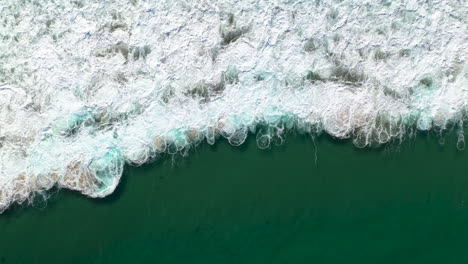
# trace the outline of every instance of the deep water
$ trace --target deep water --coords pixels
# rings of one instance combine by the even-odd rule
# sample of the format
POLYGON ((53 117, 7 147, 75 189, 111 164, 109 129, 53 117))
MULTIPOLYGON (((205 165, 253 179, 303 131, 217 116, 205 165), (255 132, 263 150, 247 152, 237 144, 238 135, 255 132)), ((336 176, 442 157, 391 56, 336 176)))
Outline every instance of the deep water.
POLYGON ((315 144, 308 138, 297 135, 288 137, 284 145, 261 151, 256 145, 254 137, 249 137, 244 145, 235 148, 221 140, 213 146, 204 144, 192 151, 188 157, 165 157, 157 162, 139 167, 125 167, 122 182, 113 194, 103 199, 90 199, 69 190, 56 190, 45 203, 36 202, 35 207, 15 205, 0 216, 0 263, 274 263, 467 263, 466 246, 468 242, 468 170, 467 153, 455 149, 456 137, 448 138, 443 146, 432 135, 422 135, 399 146, 388 146, 377 149, 356 149, 350 141, 337 141, 325 136, 316 139, 315 144))

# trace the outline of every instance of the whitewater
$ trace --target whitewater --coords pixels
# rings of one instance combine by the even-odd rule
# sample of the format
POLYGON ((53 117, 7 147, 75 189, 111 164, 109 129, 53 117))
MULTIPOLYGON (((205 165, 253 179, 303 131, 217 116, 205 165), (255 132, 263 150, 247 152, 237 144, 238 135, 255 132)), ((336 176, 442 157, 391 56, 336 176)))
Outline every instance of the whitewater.
POLYGON ((338 139, 350 138, 358 148, 372 147, 410 137, 419 131, 448 132, 458 135, 457 149, 464 149, 464 132, 468 118, 468 67, 466 61, 468 46, 468 5, 466 1, 407 1, 322 0, 259 1, 255 0, 183 1, 104 0, 99 1, 1 0, 0 5, 0 213, 14 203, 31 202, 37 194, 43 196, 54 186, 75 190, 91 197, 103 197, 112 193, 118 184, 125 164, 140 165, 167 154, 183 154, 200 142, 214 144, 217 139, 225 138, 234 146, 241 145, 249 134, 255 134, 259 148, 268 148, 270 144, 281 144, 286 131, 297 131, 315 136, 325 132, 338 139))

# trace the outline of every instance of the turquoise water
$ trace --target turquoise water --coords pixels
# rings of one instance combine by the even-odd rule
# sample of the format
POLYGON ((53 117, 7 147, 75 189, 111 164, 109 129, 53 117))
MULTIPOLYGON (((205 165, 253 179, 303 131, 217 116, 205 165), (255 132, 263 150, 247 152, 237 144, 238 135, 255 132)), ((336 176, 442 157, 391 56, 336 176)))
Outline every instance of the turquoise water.
POLYGON ((156 163, 139 167, 126 167, 122 182, 113 195, 102 199, 88 199, 74 192, 63 190, 54 193, 46 204, 37 203, 35 207, 16 206, 0 216, 0 263, 306 263, 466 263, 468 256, 465 249, 468 242, 468 181, 466 153, 457 151, 453 144, 457 138, 449 138, 443 147, 432 136, 422 135, 415 140, 403 143, 400 147, 360 150, 353 147, 351 142, 336 141, 324 136, 316 140, 316 148, 310 139, 299 136, 289 136, 285 145, 265 150, 258 150, 253 137, 249 137, 246 144, 236 148, 223 141, 211 146, 204 144, 195 150, 186 158, 167 156, 156 163))
POLYGON ((339 263, 467 263, 463 252, 468 228, 465 202, 468 188, 465 137, 468 117, 467 6, 463 1, 294 0, 290 1, 226 0, 121 0, 33 1, 1 0, 0 9, 0 263, 339 263))

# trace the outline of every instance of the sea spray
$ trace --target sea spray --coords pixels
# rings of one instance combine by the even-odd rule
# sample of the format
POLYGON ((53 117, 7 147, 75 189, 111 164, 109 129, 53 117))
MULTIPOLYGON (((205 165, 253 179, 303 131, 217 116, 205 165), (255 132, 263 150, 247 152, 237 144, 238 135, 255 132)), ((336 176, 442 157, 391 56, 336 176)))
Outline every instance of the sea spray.
POLYGON ((438 133, 457 133, 457 149, 465 149, 464 132, 467 121, 468 84, 466 3, 462 1, 253 1, 138 1, 116 0, 97 3, 86 0, 69 2, 4 0, 0 4, 0 212, 15 202, 24 202, 54 186, 72 189, 92 197, 102 197, 111 193, 119 182, 124 164, 141 165, 164 153, 185 153, 193 146, 205 141, 212 145, 222 136, 235 146, 241 145, 249 133, 255 133, 259 148, 267 148, 272 144, 282 144, 285 130, 316 135, 324 132, 341 139, 351 138, 355 146, 362 148, 383 144, 413 135, 418 131, 434 131, 438 133))

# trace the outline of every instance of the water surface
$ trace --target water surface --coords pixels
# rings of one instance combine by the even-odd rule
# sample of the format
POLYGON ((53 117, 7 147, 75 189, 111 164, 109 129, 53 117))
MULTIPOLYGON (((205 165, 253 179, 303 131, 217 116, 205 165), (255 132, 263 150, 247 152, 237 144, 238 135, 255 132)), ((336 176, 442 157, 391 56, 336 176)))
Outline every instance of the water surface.
POLYGON ((89 199, 64 189, 53 195, 46 205, 37 204, 35 208, 17 206, 0 216, 0 263, 262 263, 467 263, 466 247, 468 240, 468 182, 466 153, 457 151, 450 140, 442 147, 434 138, 422 136, 397 148, 358 150, 349 142, 339 142, 323 136, 316 143, 317 149, 310 139, 292 135, 285 145, 268 150, 258 150, 254 138, 249 138, 246 145, 236 148, 223 141, 214 146, 202 145, 186 158, 166 158, 155 163, 136 168, 126 167, 122 183, 114 194, 104 199, 89 199))

